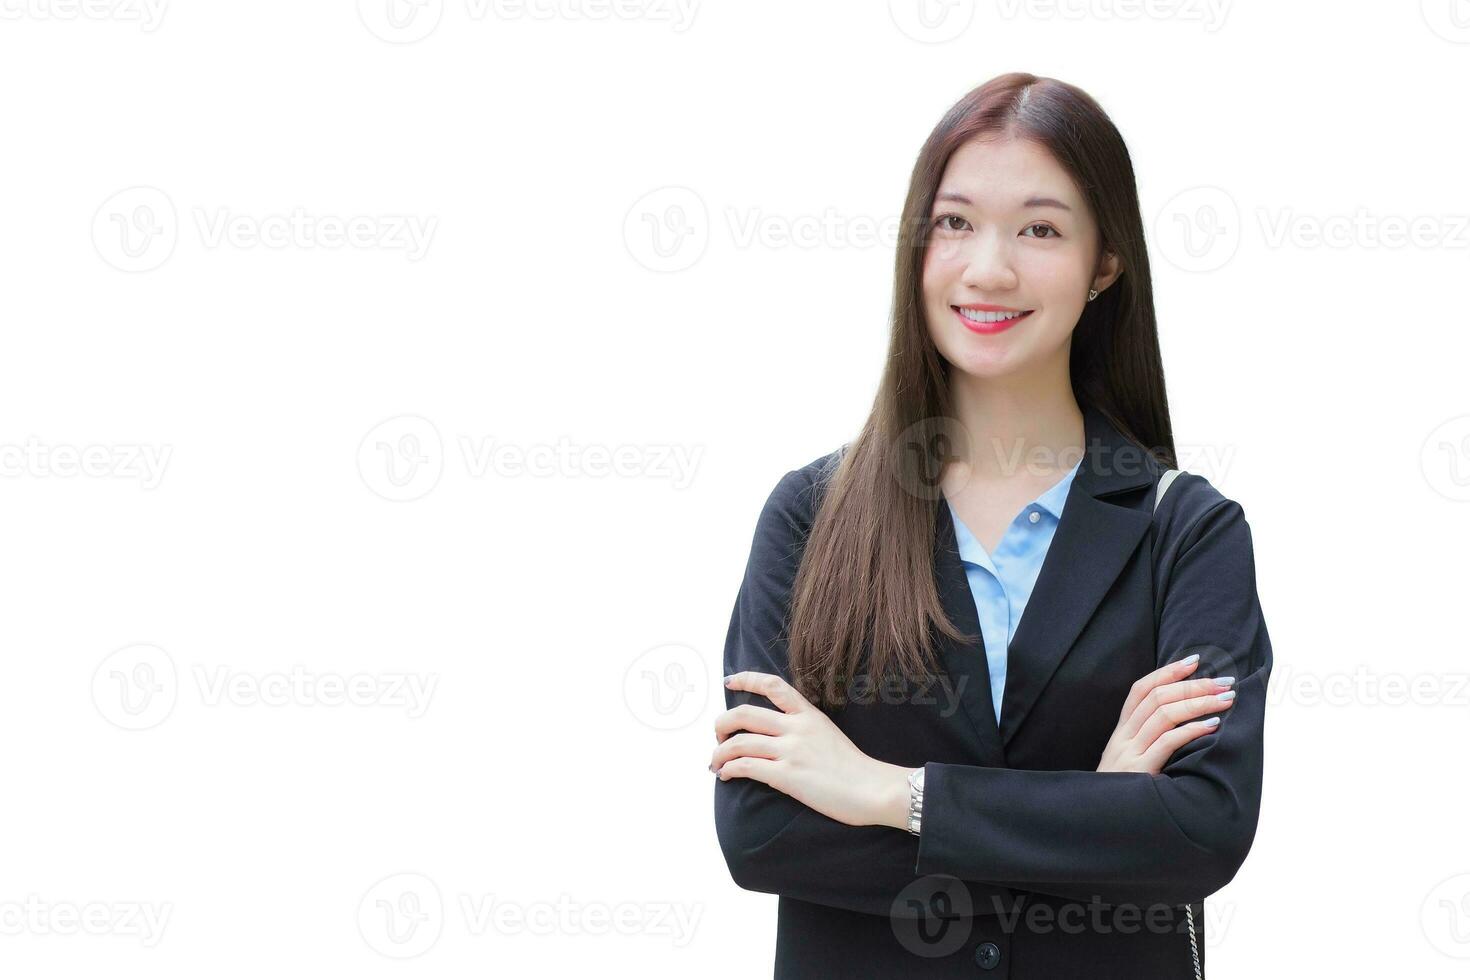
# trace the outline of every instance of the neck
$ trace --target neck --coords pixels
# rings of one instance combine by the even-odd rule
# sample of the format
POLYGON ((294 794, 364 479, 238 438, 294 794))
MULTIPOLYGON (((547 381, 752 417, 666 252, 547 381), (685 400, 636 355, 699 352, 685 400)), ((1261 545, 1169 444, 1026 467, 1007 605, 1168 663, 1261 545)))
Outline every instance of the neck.
POLYGON ((1081 459, 1085 440, 1084 417, 1065 374, 1058 383, 1038 385, 1034 380, 986 379, 951 371, 952 406, 957 418, 969 433, 971 443, 965 460, 969 477, 985 480, 1005 480, 1015 477, 1057 478, 1081 459))

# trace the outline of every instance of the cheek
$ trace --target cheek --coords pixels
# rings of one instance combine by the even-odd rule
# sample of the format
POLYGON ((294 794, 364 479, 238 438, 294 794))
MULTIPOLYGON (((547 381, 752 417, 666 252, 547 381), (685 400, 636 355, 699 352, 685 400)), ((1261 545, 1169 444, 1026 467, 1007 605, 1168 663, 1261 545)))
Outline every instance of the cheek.
POLYGON ((955 279, 962 275, 965 265, 961 253, 955 248, 945 248, 943 243, 929 247, 925 250, 921 274, 921 286, 926 302, 938 302, 955 279))
POLYGON ((1027 336, 1037 348, 1049 350, 1054 349, 1069 337, 1083 312, 1089 278, 1072 263, 1040 263, 1029 272, 1029 287, 1024 295, 1042 307, 1043 313, 1027 336))
POLYGON ((1080 257, 1062 249, 1055 249, 1047 252, 1037 252, 1025 256, 1017 262, 1018 277, 1027 296, 1050 304, 1065 303, 1084 295, 1090 278, 1084 262, 1080 257))
POLYGON ((933 247, 925 249, 921 270, 921 282, 926 296, 931 292, 937 283, 940 273, 939 268, 940 262, 933 247))
POLYGON ((947 261, 934 247, 925 251, 921 272, 921 302, 920 313, 929 338, 946 358, 950 356, 947 322, 943 315, 947 312, 946 297, 950 294, 955 276, 960 274, 952 261, 947 261))

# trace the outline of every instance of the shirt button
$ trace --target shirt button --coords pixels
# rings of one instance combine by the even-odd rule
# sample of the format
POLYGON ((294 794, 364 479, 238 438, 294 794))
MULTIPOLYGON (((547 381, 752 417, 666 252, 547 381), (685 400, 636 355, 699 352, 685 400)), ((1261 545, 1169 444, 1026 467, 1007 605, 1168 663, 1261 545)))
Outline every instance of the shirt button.
POLYGON ((1037 523, 1040 519, 1039 512, 1035 511, 1031 511, 1029 515, 1029 521, 1033 524, 1037 523))

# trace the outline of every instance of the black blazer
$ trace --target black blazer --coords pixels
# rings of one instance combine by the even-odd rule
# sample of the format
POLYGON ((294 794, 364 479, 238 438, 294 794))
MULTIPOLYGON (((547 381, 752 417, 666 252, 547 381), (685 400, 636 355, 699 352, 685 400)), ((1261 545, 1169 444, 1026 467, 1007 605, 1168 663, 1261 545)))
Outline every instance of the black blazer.
MULTIPOLYGON (((1246 858, 1257 828, 1262 782, 1264 707, 1273 654, 1256 592, 1251 534, 1242 509, 1198 474, 1181 473, 1152 514, 1161 467, 1093 409, 1084 409, 1087 450, 1009 652, 1000 723, 996 723, 983 643, 960 644, 939 635, 941 669, 930 682, 853 698, 829 714, 861 751, 890 764, 926 767, 922 833, 840 823, 753 779, 715 780, 716 834, 733 879, 740 887, 779 895, 774 976, 778 978, 1007 977, 1023 980, 1186 978, 1205 960, 1203 899, 1231 881, 1246 858), (1237 697, 1215 730, 1178 749, 1161 774, 1095 772, 1131 685, 1149 671, 1195 652, 1202 655, 1192 679, 1234 674, 1237 697), (1195 940, 1191 943, 1185 905, 1192 906, 1195 940)), ((751 669, 790 678, 785 638, 789 597, 805 539, 839 450, 784 475, 763 506, 723 652, 725 674, 751 669)), ((934 568, 944 610, 963 632, 979 636, 980 626, 947 507, 938 499, 934 568)), ((726 689, 726 707, 748 702, 773 707, 765 697, 726 689)))

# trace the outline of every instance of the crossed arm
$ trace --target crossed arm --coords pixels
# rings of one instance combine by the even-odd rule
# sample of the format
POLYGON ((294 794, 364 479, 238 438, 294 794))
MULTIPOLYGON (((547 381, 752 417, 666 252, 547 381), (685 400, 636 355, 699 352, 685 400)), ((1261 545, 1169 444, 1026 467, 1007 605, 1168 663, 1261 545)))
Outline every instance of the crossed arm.
MULTIPOLYGON (((1036 771, 937 763, 927 764, 922 835, 916 836, 882 823, 855 825, 831 818, 754 777, 722 779, 715 787, 715 827, 734 881, 745 888, 878 915, 896 915, 902 894, 922 875, 953 875, 1003 900, 1013 888, 1108 904, 1195 903, 1232 880, 1253 843, 1260 803, 1264 709, 1273 654, 1256 593, 1250 532, 1240 505, 1222 497, 1199 517, 1182 542, 1164 595, 1158 637, 1160 665, 1204 645, 1212 649, 1212 667, 1237 676, 1237 699, 1214 732, 1190 741, 1157 775, 1144 772, 1036 771)), ((783 637, 785 614, 807 516, 799 506, 800 474, 791 472, 778 486, 763 509, 727 635, 724 672, 756 671, 790 679, 783 637)), ((727 690, 727 708, 749 699, 727 690)))

